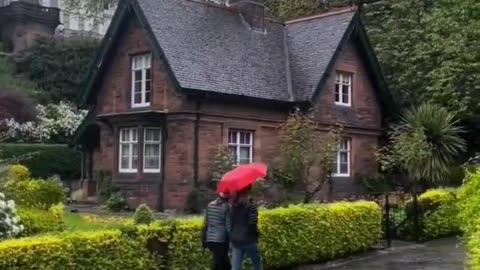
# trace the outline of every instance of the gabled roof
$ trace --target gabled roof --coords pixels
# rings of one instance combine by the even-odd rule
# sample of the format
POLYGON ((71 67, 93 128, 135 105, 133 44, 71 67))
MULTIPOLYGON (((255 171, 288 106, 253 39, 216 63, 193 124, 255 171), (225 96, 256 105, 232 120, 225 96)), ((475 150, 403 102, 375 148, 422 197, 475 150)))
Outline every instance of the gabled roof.
POLYGON ((297 102, 312 101, 322 87, 342 47, 353 33, 361 35, 363 53, 368 56, 376 77, 375 83, 379 91, 386 91, 382 73, 369 43, 358 14, 353 8, 284 23, 266 19, 266 34, 248 29, 236 11, 228 8, 194 0, 121 0, 89 78, 85 96, 86 102, 91 102, 94 95, 93 89, 103 67, 103 62, 121 31, 121 24, 132 12, 136 15, 152 41, 157 54, 161 57, 178 89, 214 93, 286 102, 297 102))

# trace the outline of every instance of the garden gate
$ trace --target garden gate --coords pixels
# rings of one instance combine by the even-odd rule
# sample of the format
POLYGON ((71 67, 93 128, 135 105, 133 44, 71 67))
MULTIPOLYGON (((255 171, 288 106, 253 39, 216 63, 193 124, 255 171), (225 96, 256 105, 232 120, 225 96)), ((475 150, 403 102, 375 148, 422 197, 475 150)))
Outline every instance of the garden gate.
POLYGON ((376 200, 382 209, 383 216, 384 244, 387 247, 391 247, 393 240, 413 241, 417 242, 422 239, 422 228, 421 230, 422 215, 418 200, 419 192, 405 193, 388 193, 378 196, 376 200))

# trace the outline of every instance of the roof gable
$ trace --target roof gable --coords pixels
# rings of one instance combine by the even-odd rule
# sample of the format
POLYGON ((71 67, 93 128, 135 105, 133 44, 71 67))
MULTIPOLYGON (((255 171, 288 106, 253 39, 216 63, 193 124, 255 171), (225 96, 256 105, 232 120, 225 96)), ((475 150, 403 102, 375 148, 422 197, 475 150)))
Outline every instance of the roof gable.
POLYGON ((128 16, 133 15, 137 17, 154 45, 155 52, 162 60, 172 80, 178 89, 245 97, 284 102, 300 102, 313 101, 323 87, 341 48, 354 32, 360 36, 362 53, 366 55, 369 66, 374 72, 376 88, 380 89, 381 99, 390 100, 381 71, 357 12, 351 9, 283 23, 266 20, 266 33, 259 33, 246 28, 240 17, 233 10, 190 0, 121 0, 96 60, 91 69, 85 94, 85 101, 92 103, 95 94, 93 90, 101 74, 113 45, 120 35, 122 23, 128 16))

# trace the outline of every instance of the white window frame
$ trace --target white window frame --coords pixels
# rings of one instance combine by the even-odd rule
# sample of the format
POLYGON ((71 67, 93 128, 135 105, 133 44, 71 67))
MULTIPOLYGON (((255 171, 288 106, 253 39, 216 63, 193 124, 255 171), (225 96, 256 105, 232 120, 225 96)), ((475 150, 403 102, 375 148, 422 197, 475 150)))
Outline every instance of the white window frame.
POLYGON ((241 165, 240 158, 240 149, 243 147, 249 147, 250 152, 249 161, 250 164, 253 163, 253 143, 254 145, 253 139, 254 139, 253 135, 253 131, 244 130, 230 129, 228 131, 228 146, 231 147, 235 147, 236 155, 235 165, 241 165), (249 134, 250 138, 250 144, 242 144, 240 141, 240 135, 241 133, 245 133, 249 134), (230 140, 230 134, 235 131, 236 135, 235 142, 231 143, 230 140))
MULTIPOLYGON (((133 168, 133 144, 137 144, 137 152, 138 150, 138 140, 138 129, 136 128, 123 128, 119 130, 119 143, 118 145, 119 149, 118 154, 119 152, 119 172, 122 173, 135 173, 137 172, 137 168, 133 168), (128 149, 129 153, 128 157, 129 159, 129 164, 128 168, 122 168, 122 163, 123 149, 122 145, 123 145, 125 144, 129 145, 128 149), (128 130, 129 136, 129 140, 127 141, 123 141, 122 135, 124 130, 128 130), (133 132, 136 132, 137 136, 136 137, 136 141, 132 139, 133 137, 133 132)), ((138 164, 138 151, 137 154, 137 166, 138 164)))
POLYGON ((352 142, 351 138, 342 138, 340 143, 338 144, 338 148, 336 156, 336 169, 333 173, 332 176, 337 177, 350 177, 351 173, 351 146, 352 142), (347 173, 340 173, 341 167, 341 153, 347 153, 347 173), (347 149, 342 149, 340 148, 342 143, 343 142, 347 142, 347 149))
POLYGON ((143 171, 146 173, 159 173, 161 172, 161 168, 162 148, 162 132, 161 128, 155 127, 146 127, 145 129, 144 127, 143 150, 143 171), (159 165, 158 169, 149 169, 145 168, 146 152, 146 146, 149 145, 158 145, 159 149, 159 165), (148 130, 158 130, 159 132, 159 141, 147 141, 146 137, 147 131, 148 130))
MULTIPOLYGON (((151 102, 153 88, 152 86, 152 82, 150 82, 150 101, 146 102, 146 81, 147 70, 150 69, 150 73, 152 73, 151 66, 152 60, 152 56, 150 53, 148 54, 137 55, 132 57, 131 70, 131 104, 132 108, 146 107, 150 106, 151 102), (135 103, 135 72, 140 70, 142 71, 141 86, 141 103, 135 103), (135 67, 135 60, 140 58, 142 63, 140 67, 135 67)), ((149 80, 152 81, 152 75, 149 80)))
POLYGON ((351 107, 352 101, 352 92, 353 74, 345 72, 338 72, 336 73, 335 84, 335 90, 334 88, 335 94, 334 92, 335 98, 335 104, 337 105, 351 107), (343 97, 343 86, 348 86, 348 102, 344 102, 343 97), (339 94, 339 99, 337 102, 336 97, 336 92, 337 86, 338 84, 339 94), (345 85, 344 80, 346 78, 347 78, 347 82, 345 85))

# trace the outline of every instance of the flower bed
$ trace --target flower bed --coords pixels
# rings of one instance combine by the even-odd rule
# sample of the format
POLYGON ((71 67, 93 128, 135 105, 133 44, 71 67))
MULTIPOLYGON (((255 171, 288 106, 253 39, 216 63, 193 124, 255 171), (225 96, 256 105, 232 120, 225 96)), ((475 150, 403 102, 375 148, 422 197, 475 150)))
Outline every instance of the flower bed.
MULTIPOLYGON (((93 232, 43 238, 21 239, 0 243, 0 270, 31 270, 35 269, 50 270, 58 269, 71 270, 162 269, 209 269, 210 257, 201 247, 200 238, 201 219, 184 219, 186 220, 166 221, 149 226, 132 227, 118 231, 93 232)), ((373 202, 359 202, 324 205, 294 206, 262 211, 260 215, 261 246, 266 268, 281 268, 324 261, 369 249, 378 242, 382 234, 381 221, 381 209, 373 202)))

